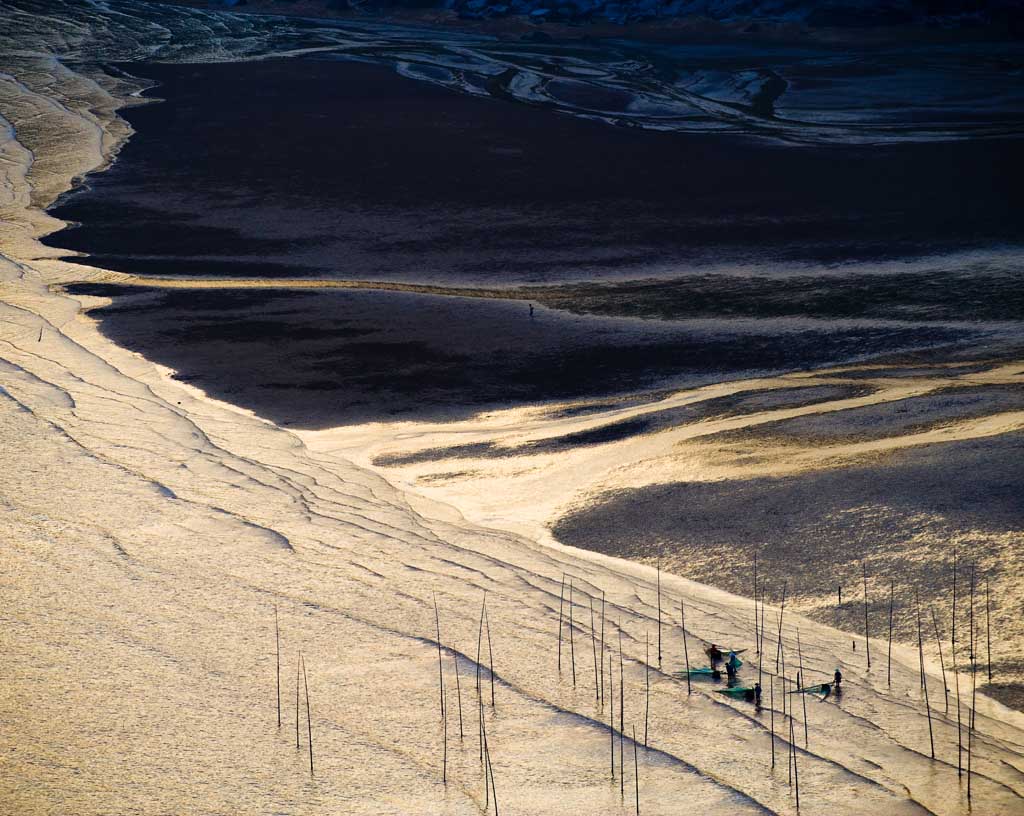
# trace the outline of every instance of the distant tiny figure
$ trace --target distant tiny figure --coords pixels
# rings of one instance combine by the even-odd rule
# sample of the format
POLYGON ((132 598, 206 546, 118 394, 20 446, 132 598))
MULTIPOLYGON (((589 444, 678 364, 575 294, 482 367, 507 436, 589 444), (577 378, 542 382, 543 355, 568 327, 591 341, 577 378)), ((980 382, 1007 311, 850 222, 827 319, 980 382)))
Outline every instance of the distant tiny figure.
POLYGON ((713 642, 706 651, 712 666, 713 667, 723 659, 723 654, 713 642))
POLYGON ((532 303, 530 303, 529 306, 529 313, 531 320, 534 316, 534 307, 532 303))
POLYGON ((755 703, 756 707, 761 708, 762 688, 760 682, 756 682, 754 689, 755 703))
POLYGON ((837 692, 841 691, 842 674, 838 667, 834 673, 833 683, 837 692))

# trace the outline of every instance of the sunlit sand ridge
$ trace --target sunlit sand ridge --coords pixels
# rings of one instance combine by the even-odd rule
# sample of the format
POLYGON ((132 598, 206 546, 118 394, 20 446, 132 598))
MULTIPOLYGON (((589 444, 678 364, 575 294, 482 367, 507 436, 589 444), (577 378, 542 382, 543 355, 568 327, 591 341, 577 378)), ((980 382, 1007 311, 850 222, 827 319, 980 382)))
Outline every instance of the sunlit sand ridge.
MULTIPOLYGON (((34 239, 58 226, 41 211, 78 176, 109 161, 126 130, 113 114, 140 86, 129 81, 26 56, 2 87, 4 208, 0 238, 0 490, 5 526, 3 650, 8 671, 0 701, 3 808, 16 813, 111 813, 327 811, 366 813, 482 812, 485 794, 478 752, 476 672, 479 608, 486 592, 495 681, 485 667, 481 693, 499 806, 504 813, 609 812, 630 810, 631 744, 626 742, 626 797, 609 776, 608 706, 595 703, 588 596, 606 599, 607 645, 625 652, 625 725, 649 737, 639 753, 641 807, 645 813, 677 812, 681 801, 696 809, 749 813, 793 811, 782 740, 772 774, 769 712, 730 702, 697 684, 691 697, 670 673, 683 667, 678 605, 685 598, 691 660, 705 639, 734 644, 754 663, 753 602, 663 574, 659 615, 655 573, 646 567, 551 545, 475 524, 448 505, 402 489, 348 459, 174 381, 150 362, 107 342, 62 286, 78 278, 34 239), (299 731, 291 685, 300 648, 308 668, 315 769, 310 775, 306 733, 299 731), (433 597, 440 607, 448 713, 448 784, 443 784, 433 597), (565 572, 574 577, 574 638, 557 666, 558 597, 565 572), (275 704, 274 606, 282 631, 282 728, 275 704), (660 616, 664 657, 652 650, 650 712, 644 697, 646 635, 656 644, 660 616), (459 661, 464 738, 459 738, 453 658, 459 661)), ((807 675, 825 678, 842 665, 847 687, 841 705, 808 703, 808 743, 797 740, 802 813, 956 813, 965 812, 966 781, 958 782, 956 705, 946 711, 933 691, 934 763, 914 651, 896 647, 889 688, 876 641, 873 671, 849 655, 847 635, 787 613, 782 623, 786 675, 792 678, 798 628, 807 675)), ((979 812, 1009 813, 1021 808, 1024 718, 979 695, 973 745, 973 797, 979 812)), ((696 433, 691 427, 655 435, 627 461, 655 460, 696 433)), ((475 431, 483 440, 511 438, 485 418, 475 431)), ((763 669, 775 674, 776 640, 767 634, 763 669)), ((551 493, 569 499, 564 477, 551 468, 551 493)), ((548 435, 538 413, 524 440, 548 435)), ((929 687, 941 689, 937 666, 930 665, 929 687)), ((671 396, 680 406, 708 395, 671 396)))

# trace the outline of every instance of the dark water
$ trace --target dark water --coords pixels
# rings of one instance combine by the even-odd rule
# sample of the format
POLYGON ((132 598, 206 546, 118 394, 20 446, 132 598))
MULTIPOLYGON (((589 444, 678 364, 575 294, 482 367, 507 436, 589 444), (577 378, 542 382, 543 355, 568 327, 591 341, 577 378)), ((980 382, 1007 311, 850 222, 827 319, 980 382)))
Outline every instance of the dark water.
POLYGON ((169 366, 210 393, 285 424, 314 427, 371 419, 460 417, 491 405, 599 396, 671 381, 708 382, 756 371, 794 369, 890 352, 991 341, 995 324, 1022 317, 1021 268, 1011 244, 1020 239, 1021 152, 1017 142, 999 141, 862 146, 790 147, 748 140, 624 128, 554 114, 540 106, 470 96, 398 76, 386 67, 332 61, 288 60, 234 64, 132 66, 161 83, 155 94, 167 101, 127 112, 136 132, 113 166, 54 212, 81 225, 50 236, 50 244, 90 253, 86 263, 141 275, 241 278, 338 278, 489 287, 518 301, 387 292, 246 290, 151 292, 81 289, 114 297, 113 307, 96 312, 111 338, 169 366), (937 252, 968 253, 969 261, 931 260, 937 252), (524 300, 547 305, 531 321, 524 300))

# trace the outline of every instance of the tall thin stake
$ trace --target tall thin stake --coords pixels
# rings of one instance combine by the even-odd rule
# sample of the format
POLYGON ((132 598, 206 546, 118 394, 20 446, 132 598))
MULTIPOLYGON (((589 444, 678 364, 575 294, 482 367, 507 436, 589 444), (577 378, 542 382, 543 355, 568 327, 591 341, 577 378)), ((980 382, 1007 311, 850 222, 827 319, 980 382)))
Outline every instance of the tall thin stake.
POLYGON ((485 811, 489 808, 490 796, 489 776, 490 770, 487 760, 488 753, 484 713, 484 708, 482 696, 478 696, 478 707, 480 727, 480 743, 481 763, 483 767, 484 777, 485 799, 485 811))
POLYGON ((489 619, 489 614, 485 609, 485 615, 489 663, 488 668, 488 672, 490 681, 491 699, 492 709, 495 705, 495 679, 493 653, 489 619))
POLYGON ((573 582, 570 577, 569 586, 570 593, 569 604, 569 632, 571 659, 573 687, 576 687, 576 672, 575 663, 574 640, 574 633, 573 610, 574 605, 573 594, 573 582))
POLYGON ((461 688, 457 655, 453 653, 452 658, 457 687, 457 698, 459 721, 459 731, 460 741, 464 738, 463 717, 463 713, 461 699, 461 688))
POLYGON ((792 761, 796 798, 796 808, 799 813, 800 807, 799 780, 799 776, 797 758, 797 749, 794 738, 793 729, 793 721, 791 716, 790 723, 790 739, 792 754, 792 761))
POLYGON ((754 557, 754 631, 754 637, 755 647, 759 652, 758 619, 758 581, 757 558, 757 553, 755 550, 754 557))
POLYGON ((486 598, 486 590, 481 608, 478 631, 478 639, 476 659, 476 690, 479 698, 481 691, 480 674, 481 668, 481 661, 482 641, 483 631, 484 613, 486 598))
POLYGON ((774 705, 774 687, 775 679, 774 675, 770 677, 770 710, 771 732, 771 766, 773 770, 776 764, 775 749, 775 740, 774 717, 775 712, 774 705))
POLYGON ((275 628, 276 650, 276 683, 277 691, 276 695, 278 728, 282 726, 281 709, 281 693, 280 670, 280 641, 279 632, 278 609, 276 604, 274 608, 275 614, 275 628))
POLYGON ((296 715, 296 750, 300 750, 300 738, 299 734, 300 718, 299 712, 300 694, 300 688, 299 684, 302 661, 302 656, 300 651, 297 663, 296 678, 296 693, 295 697, 296 703, 295 707, 296 715))
POLYGON ((865 632, 865 648, 867 660, 867 667, 870 671, 871 666, 870 647, 870 640, 868 624, 868 597, 866 571, 866 564, 862 561, 863 580, 864 592, 864 610, 865 632))
MULTIPOLYGON (((799 663, 799 669, 801 684, 806 684, 806 678, 804 674, 802 659, 802 650, 800 638, 800 631, 798 627, 797 632, 798 655, 799 663)), ((808 748, 808 725, 807 721, 806 694, 801 694, 803 710, 803 721, 805 737, 805 748, 808 748)))
POLYGON ((635 795, 636 797, 636 814, 639 816, 640 810, 639 788, 638 765, 637 747, 635 726, 633 726, 633 742, 634 764, 635 795))
POLYGON ((967 771, 968 783, 968 802, 972 796, 972 760, 973 732, 975 723, 976 701, 976 679, 977 661, 975 652, 974 625, 975 579, 975 565, 972 563, 970 589, 970 636, 969 641, 971 645, 970 653, 971 663, 972 696, 971 709, 969 713, 968 732, 968 767, 967 771))
POLYGON ((622 648, 622 634, 621 617, 618 622, 619 656, 620 680, 620 707, 619 711, 620 719, 620 734, 619 745, 620 767, 620 796, 624 796, 624 670, 622 648))
POLYGON ((782 624, 784 613, 786 596, 788 581, 784 581, 783 591, 779 617, 778 620, 779 624, 778 629, 778 641, 776 659, 776 672, 779 671, 782 648, 782 624))
POLYGON ((649 664, 649 633, 645 633, 646 648, 645 669, 645 720, 644 724, 645 748, 648 746, 648 742, 649 707, 650 697, 649 664))
POLYGON ((687 692, 690 696, 691 692, 690 666, 688 658, 688 652, 686 632, 685 621, 685 610, 684 603, 681 599, 681 621, 685 662, 686 670, 687 692))
POLYGON ((956 618, 957 596, 958 553, 955 548, 954 553, 953 580, 952 617, 951 632, 951 658, 955 684, 955 691, 957 703, 958 758, 958 777, 962 778, 963 767, 962 758, 963 753, 962 738, 962 719, 960 693, 959 676, 957 668, 956 643, 956 618))
MULTIPOLYGON (((977 661, 973 660, 971 664, 972 692, 972 696, 971 709, 969 715, 968 750, 968 802, 972 797, 972 764, 973 732, 975 727, 976 705, 976 697, 977 685, 976 681, 977 667, 977 661)), ((973 611, 973 594, 975 577, 973 564, 971 577, 972 587, 972 613, 973 611)))
POLYGON ((614 735, 614 691, 613 668, 613 656, 609 652, 608 657, 609 699, 609 727, 610 749, 611 780, 614 784, 615 778, 615 758, 614 735))
POLYGON ((601 628, 600 645, 601 663, 601 700, 603 704, 605 697, 604 661, 603 657, 605 653, 605 614, 606 610, 605 595, 605 591, 602 589, 601 614, 601 628))
POLYGON ((561 674, 562 666, 561 658, 562 650, 563 616, 564 590, 565 586, 565 574, 563 571, 560 595, 559 617, 558 626, 558 668, 559 674, 561 674))
POLYGON ((917 623, 919 647, 920 654, 922 655, 922 677, 928 722, 931 753, 931 758, 935 760, 935 752, 933 730, 930 708, 930 704, 927 686, 926 674, 923 670, 923 643, 921 617, 920 606, 919 591, 915 590, 915 599, 917 623))
POLYGON ((435 595, 434 595, 434 604, 437 644, 439 675, 440 713, 442 720, 446 715, 446 710, 444 688, 444 682, 442 656, 442 648, 439 624, 439 613, 435 595))
POLYGON ((948 699, 949 689, 946 677, 941 641, 934 608, 930 608, 933 624, 934 632, 940 660, 940 665, 942 672, 943 685, 944 689, 945 714, 949 714, 949 704, 948 699))
POLYGON ((893 620, 894 596, 894 580, 891 579, 890 592, 889 617, 888 634, 888 648, 887 671, 887 685, 891 686, 891 666, 892 644, 893 620))
POLYGON ((310 703, 304 658, 301 658, 303 682, 305 693, 305 697, 307 716, 307 722, 309 749, 310 771, 312 777, 314 772, 313 753, 313 745, 311 725, 310 703))
POLYGON ((986 574, 985 582, 986 592, 986 628, 987 650, 987 673, 988 681, 992 682, 991 636, 990 613, 990 602, 989 579, 986 574))
POLYGON ((598 663, 596 642, 595 621, 593 602, 593 597, 589 596, 591 632, 595 682, 595 701, 599 703, 600 699, 600 695, 598 671, 598 663))
POLYGON ((657 601, 658 623, 658 656, 659 670, 662 665, 662 625, 661 602, 660 560, 659 557, 657 564, 657 601))

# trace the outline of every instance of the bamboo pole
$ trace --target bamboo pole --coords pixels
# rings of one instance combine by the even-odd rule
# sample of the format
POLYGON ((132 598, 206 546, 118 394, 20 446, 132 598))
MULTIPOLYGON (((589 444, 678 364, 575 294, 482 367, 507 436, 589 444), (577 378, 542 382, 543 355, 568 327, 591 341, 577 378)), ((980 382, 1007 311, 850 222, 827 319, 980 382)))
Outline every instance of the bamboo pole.
POLYGON ((486 756, 487 768, 489 772, 491 788, 491 798, 493 802, 495 816, 499 816, 499 810, 495 785, 495 780, 488 743, 487 747, 486 756))
POLYGON ((870 646, 868 619, 868 596, 866 572, 866 564, 862 561, 863 582, 864 592, 864 610, 865 632, 865 647, 867 662, 867 667, 869 671, 871 667, 870 646))
POLYGON ((300 738, 299 734, 300 718, 299 714, 300 688, 299 684, 302 658, 300 650, 298 657, 296 675, 296 704, 295 708, 296 712, 296 750, 300 750, 300 738))
POLYGON ((987 651, 987 672, 988 682, 992 681, 991 637, 990 614, 990 595, 989 578, 986 574, 985 582, 986 592, 986 629, 987 651))
POLYGON ((609 666, 608 671, 610 696, 609 701, 609 727, 610 749, 611 781, 614 783, 615 779, 615 759, 614 736, 614 690, 613 667, 613 657, 611 653, 608 654, 608 662, 609 666))
MULTIPOLYGON (((799 669, 798 688, 802 686, 806 681, 804 674, 802 659, 802 650, 800 638, 800 631, 798 627, 797 632, 798 655, 799 661, 799 669)), ((803 713, 803 720, 805 739, 805 748, 807 748, 809 743, 808 734, 807 711, 806 704, 806 694, 801 694, 803 713)))
POLYGON ((489 659, 488 672, 490 681, 491 699, 492 709, 495 705, 495 692, 494 669, 493 653, 489 619, 489 614, 485 609, 485 613, 488 653, 488 661, 489 659))
POLYGON ((618 622, 619 656, 620 682, 620 706, 619 710, 620 720, 619 748, 620 766, 620 796, 624 797, 624 670, 622 648, 622 627, 620 618, 618 622))
POLYGON ((775 753, 775 740, 774 717, 775 712, 774 705, 774 688, 775 678, 773 674, 770 678, 770 710, 771 732, 771 766, 773 770, 776 762, 775 753))
POLYGON ((601 633, 600 640, 601 646, 600 650, 601 658, 601 701, 603 705, 605 698, 604 657, 606 648, 605 635, 605 620, 606 604, 605 591, 602 589, 601 614, 601 633))
POLYGON ((639 788, 638 765, 637 747, 635 727, 633 725, 633 742, 634 764, 635 795, 636 799, 636 814, 639 816, 640 810, 639 788))
POLYGON ((955 684, 955 691, 957 703, 958 758, 958 777, 962 778, 963 767, 962 762, 963 749, 962 744, 962 720, 959 677, 957 669, 956 646, 956 617, 957 593, 958 551, 954 548, 953 587, 951 637, 951 658, 955 684))
POLYGON ((767 592, 767 580, 762 581, 761 596, 761 616, 759 630, 760 628, 760 635, 758 647, 759 657, 759 683, 761 678, 762 665, 762 661, 764 650, 764 643, 765 627, 764 623, 765 613, 765 599, 767 592))
POLYGON ((690 665, 689 665, 685 621, 685 610, 684 603, 681 599, 680 603, 681 607, 681 621, 686 671, 687 691, 689 696, 691 693, 690 665))
POLYGON ((565 582, 565 574, 563 571, 560 594, 560 598, 558 632, 558 668, 559 674, 561 674, 562 666, 561 658, 562 652, 563 613, 564 594, 565 582))
POLYGON ((573 686, 576 687, 576 674, 574 644, 574 633, 573 610, 574 605, 573 594, 573 582, 570 577, 569 586, 569 632, 571 661, 573 686))
POLYGON ((301 658, 303 682, 305 693, 305 697, 307 716, 307 722, 309 749, 310 772, 312 777, 314 772, 313 751, 313 744, 311 726, 310 704, 307 679, 304 658, 301 658))
POLYGON ((486 589, 484 595, 484 599, 481 608, 478 631, 478 639, 476 659, 476 690, 479 697, 481 693, 480 675, 483 628, 484 613, 486 598, 486 589))
POLYGON ((452 658, 457 687, 457 698, 459 721, 459 731, 460 741, 464 739, 463 714, 461 699, 461 686, 460 681, 457 655, 453 651, 452 658))
POLYGON ((644 725, 645 749, 648 744, 649 705, 650 699, 649 664, 649 633, 645 632, 646 657, 645 658, 645 720, 644 725))
POLYGON ((795 743, 793 731, 793 720, 791 716, 790 721, 790 738, 792 757, 793 774, 795 783, 796 803, 797 812, 799 812, 800 806, 799 779, 799 775, 797 759, 797 749, 795 743))
POLYGON ((487 750, 487 743, 482 696, 478 696, 478 708, 480 727, 480 740, 481 762, 483 767, 484 777, 485 805, 484 810, 488 811, 490 802, 490 794, 489 777, 490 769, 487 760, 489 753, 487 750))
POLYGON ((281 707, 281 693, 280 670, 280 643, 279 630, 278 609, 276 605, 274 606, 275 618, 276 661, 276 688, 277 720, 278 728, 282 726, 281 707))
POLYGON ((891 579, 890 592, 889 617, 888 634, 887 680, 887 685, 891 686, 891 667, 892 645, 893 619, 894 597, 894 580, 891 579))
MULTIPOLYGON (((482 645, 484 614, 485 610, 486 594, 485 590, 481 610, 478 629, 478 639, 475 668, 476 680, 476 692, 478 700, 478 726, 479 758, 481 763, 485 763, 484 745, 485 741, 485 730, 483 718, 483 706, 480 674, 481 670, 482 645)), ((486 763, 485 765, 485 789, 486 787, 486 763)))
POLYGON ((446 710, 444 690, 444 682, 442 656, 442 648, 439 624, 439 613, 435 595, 433 600, 435 615, 438 657, 439 677, 440 711, 443 720, 446 715, 446 710))
MULTIPOLYGON (((791 788, 793 784, 793 757, 794 735, 794 724, 792 714, 792 701, 790 701, 790 712, 788 718, 788 727, 789 731, 787 749, 788 773, 788 783, 791 788)), ((783 673, 782 680, 783 699, 785 701, 788 696, 787 685, 787 679, 783 673)))
POLYGON ((976 702, 976 692, 977 688, 976 679, 977 662, 975 650, 974 625, 975 581, 975 565, 972 563, 970 585, 970 634, 969 641, 971 645, 970 651, 972 688, 971 707, 968 719, 968 767, 967 771, 968 787, 968 802, 972 797, 972 762, 973 734, 975 722, 976 702))
POLYGON ((925 699, 929 730, 931 757, 934 761, 935 755, 934 739, 926 675, 924 671, 923 654, 923 643, 919 591, 915 589, 915 600, 917 623, 919 647, 919 651, 922 657, 922 684, 925 699))
POLYGON ((662 625, 661 602, 660 560, 659 558, 657 564, 657 599, 658 625, 657 629, 658 635, 658 656, 659 670, 662 666, 662 625))
POLYGON ((933 623, 933 627, 940 660, 944 690, 945 712, 948 716, 949 710, 948 696, 949 690, 946 675, 940 635, 937 624, 934 608, 930 606, 930 611, 933 623))
POLYGON ((782 624, 785 606, 785 602, 788 582, 784 581, 783 591, 779 617, 778 636, 778 642, 776 658, 776 674, 779 670, 782 646, 782 624))
POLYGON ((759 628, 758 619, 758 581, 757 558, 757 553, 755 550, 754 557, 754 608, 754 638, 755 648, 760 652, 758 632, 759 628))
POLYGON ((595 702, 600 703, 600 694, 598 674, 598 663, 596 641, 595 620, 592 596, 588 596, 590 609, 591 636, 594 666, 595 686, 595 702))

